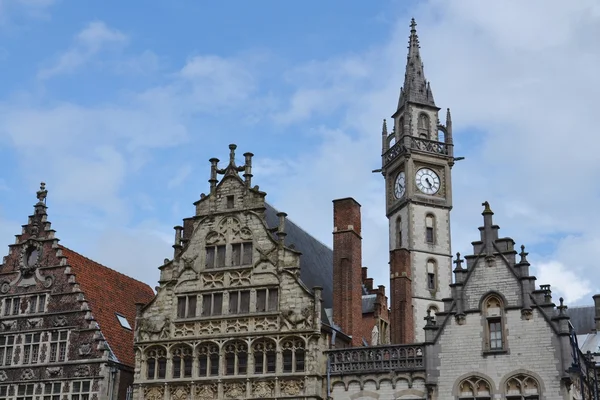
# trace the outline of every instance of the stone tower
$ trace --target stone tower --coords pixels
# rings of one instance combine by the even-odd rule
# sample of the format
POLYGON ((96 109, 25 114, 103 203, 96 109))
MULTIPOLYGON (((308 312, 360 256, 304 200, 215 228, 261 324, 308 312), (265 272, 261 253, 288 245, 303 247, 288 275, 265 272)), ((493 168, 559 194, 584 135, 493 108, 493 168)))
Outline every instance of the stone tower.
POLYGON ((442 299, 450 296, 451 273, 450 212, 452 207, 451 170, 454 161, 453 152, 451 116, 448 109, 445 125, 440 124, 438 117, 439 108, 435 104, 430 84, 425 79, 414 18, 411 23, 405 79, 401 89, 397 109, 393 116, 393 130, 389 133, 384 119, 382 133, 382 173, 386 182, 386 212, 389 222, 391 309, 391 342, 396 343, 407 343, 424 340, 423 320, 429 308, 434 312, 443 310, 442 299))

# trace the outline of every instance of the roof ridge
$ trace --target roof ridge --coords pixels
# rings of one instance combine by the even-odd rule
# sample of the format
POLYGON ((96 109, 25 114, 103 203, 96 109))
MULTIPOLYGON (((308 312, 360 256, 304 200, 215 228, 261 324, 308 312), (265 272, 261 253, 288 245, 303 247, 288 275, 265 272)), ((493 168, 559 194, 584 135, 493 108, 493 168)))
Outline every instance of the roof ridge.
POLYGON ((123 273, 98 262, 82 254, 67 247, 59 244, 59 247, 71 252, 81 257, 102 267, 126 278, 149 287, 154 293, 154 290, 152 290, 151 286, 137 279, 123 273))
MULTIPOLYGON (((330 250, 333 251, 333 249, 327 245, 307 231, 300 226, 287 216, 286 215, 286 220, 290 223, 294 225, 300 230, 312 238, 320 244, 330 250)), ((266 203, 273 208, 276 212, 280 212, 280 210, 273 206, 271 203, 265 202, 266 203)))

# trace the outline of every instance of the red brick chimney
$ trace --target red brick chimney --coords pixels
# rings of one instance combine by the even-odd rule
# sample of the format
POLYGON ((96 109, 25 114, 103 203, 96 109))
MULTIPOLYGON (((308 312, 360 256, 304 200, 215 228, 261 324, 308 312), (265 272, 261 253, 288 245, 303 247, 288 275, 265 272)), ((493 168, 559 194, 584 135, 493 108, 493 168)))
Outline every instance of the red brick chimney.
POLYGON ((390 332, 390 339, 393 344, 400 344, 413 343, 415 339, 415 335, 414 320, 412 306, 411 268, 410 259, 410 253, 405 249, 395 249, 390 252, 390 295, 391 299, 390 332))
POLYGON ((333 261, 333 283, 334 287, 333 300, 333 321, 340 326, 343 332, 352 337, 352 346, 362 346, 362 340, 360 327, 362 320, 362 274, 361 223, 360 204, 351 198, 334 200, 333 261))

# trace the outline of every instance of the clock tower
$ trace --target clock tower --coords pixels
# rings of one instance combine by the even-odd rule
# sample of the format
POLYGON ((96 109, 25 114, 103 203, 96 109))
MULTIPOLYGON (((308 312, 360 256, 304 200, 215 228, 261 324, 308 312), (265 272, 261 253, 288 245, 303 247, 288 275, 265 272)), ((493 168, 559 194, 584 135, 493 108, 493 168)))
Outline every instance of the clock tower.
POLYGON ((450 211, 452 207, 451 170, 454 162, 451 117, 448 109, 445 126, 439 122, 438 115, 440 109, 435 104, 430 84, 426 81, 420 54, 416 25, 413 18, 411 25, 405 79, 401 89, 397 109, 393 116, 393 127, 390 134, 384 119, 382 134, 382 173, 386 182, 386 212, 389 222, 390 274, 391 302, 391 343, 407 343, 424 341, 424 319, 429 309, 433 313, 443 310, 442 299, 450 297, 451 271, 450 211))

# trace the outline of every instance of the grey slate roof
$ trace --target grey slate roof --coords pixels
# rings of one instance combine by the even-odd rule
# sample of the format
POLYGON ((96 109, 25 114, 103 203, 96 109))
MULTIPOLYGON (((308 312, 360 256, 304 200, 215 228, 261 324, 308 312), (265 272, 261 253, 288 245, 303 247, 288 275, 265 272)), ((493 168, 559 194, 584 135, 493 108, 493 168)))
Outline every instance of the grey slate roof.
MULTIPOLYGON (((300 278, 307 288, 312 290, 313 287, 318 286, 323 287, 323 304, 325 308, 332 308, 333 276, 333 251, 325 245, 288 219, 286 217, 285 224, 285 231, 287 235, 285 239, 285 244, 289 246, 293 245, 296 250, 302 253, 300 264, 301 270, 300 278)), ((270 228, 277 227, 279 223, 279 219, 276 215, 279 211, 269 204, 265 202, 266 209, 265 216, 267 224, 270 228)))
POLYGON ((579 307, 573 307, 567 309, 567 313, 570 317, 570 321, 574 328, 577 335, 582 335, 591 333, 595 328, 595 311, 594 306, 581 306, 579 307))
POLYGON ((362 312, 363 314, 368 313, 370 313, 374 311, 375 301, 376 303, 377 295, 375 294, 371 294, 367 295, 363 295, 362 298, 362 312))

